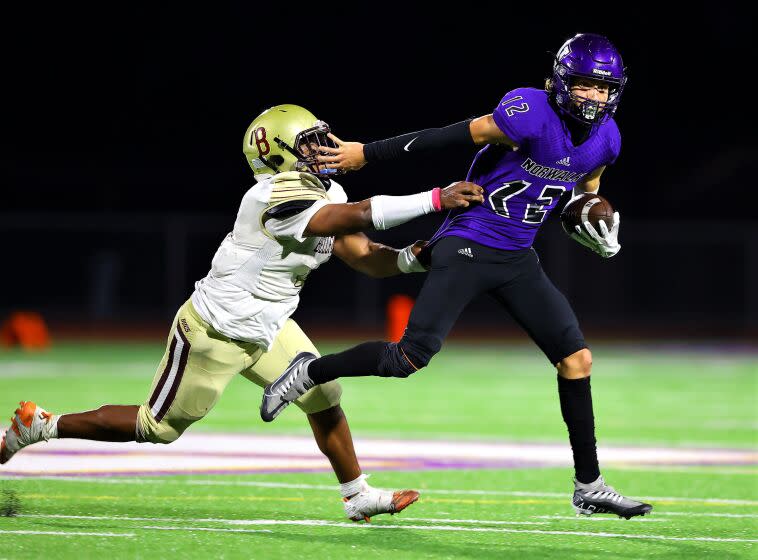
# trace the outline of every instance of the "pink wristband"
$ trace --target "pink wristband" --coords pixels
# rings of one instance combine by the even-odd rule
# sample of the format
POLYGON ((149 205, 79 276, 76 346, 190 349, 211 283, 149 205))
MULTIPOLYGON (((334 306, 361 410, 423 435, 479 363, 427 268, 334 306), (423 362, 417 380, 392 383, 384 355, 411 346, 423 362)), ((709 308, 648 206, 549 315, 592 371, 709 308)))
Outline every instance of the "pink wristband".
POLYGON ((432 190, 432 200, 433 206, 435 211, 439 212, 443 209, 441 199, 441 188, 437 187, 432 190))

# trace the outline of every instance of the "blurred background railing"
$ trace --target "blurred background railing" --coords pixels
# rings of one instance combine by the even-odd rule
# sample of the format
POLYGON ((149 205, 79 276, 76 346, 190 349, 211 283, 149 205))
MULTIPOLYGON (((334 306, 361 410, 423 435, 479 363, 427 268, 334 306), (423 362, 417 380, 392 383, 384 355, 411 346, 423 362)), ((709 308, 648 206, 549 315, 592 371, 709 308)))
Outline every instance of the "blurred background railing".
MULTIPOLYGON (((0 284, 0 318, 17 309, 36 310, 56 324, 117 323, 133 325, 163 323, 190 294, 195 281, 207 274, 214 251, 232 226, 234 214, 93 214, 14 213, 0 215, 0 252, 4 256, 0 284)), ((758 225, 752 222, 658 221, 624 220, 621 231, 622 251, 616 259, 602 260, 567 239, 554 216, 545 225, 535 246, 550 277, 572 302, 584 329, 615 336, 662 337, 748 336, 758 329, 758 225)), ((382 280, 371 279, 330 263, 311 275, 302 294, 302 301, 295 317, 305 325, 338 334, 349 333, 352 328, 381 329, 384 323, 384 306, 392 293, 405 293, 415 297, 423 281, 423 275, 408 275, 382 280)), ((475 300, 463 315, 456 331, 482 335, 516 327, 506 313, 484 296, 475 300)), ((441 217, 427 217, 409 231, 406 227, 370 235, 374 238, 400 248, 415 239, 420 231, 432 232, 441 217)))

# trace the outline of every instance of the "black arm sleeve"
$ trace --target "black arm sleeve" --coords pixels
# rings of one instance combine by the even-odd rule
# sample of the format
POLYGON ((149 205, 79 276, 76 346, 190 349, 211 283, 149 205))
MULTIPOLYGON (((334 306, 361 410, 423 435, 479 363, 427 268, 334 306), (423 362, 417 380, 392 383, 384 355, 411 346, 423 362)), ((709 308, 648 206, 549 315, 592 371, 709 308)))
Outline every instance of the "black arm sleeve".
POLYGON ((368 162, 393 159, 408 153, 415 153, 434 150, 446 147, 468 146, 473 147, 474 142, 470 132, 469 123, 474 119, 468 119, 442 128, 427 129, 365 144, 363 148, 365 157, 368 162))

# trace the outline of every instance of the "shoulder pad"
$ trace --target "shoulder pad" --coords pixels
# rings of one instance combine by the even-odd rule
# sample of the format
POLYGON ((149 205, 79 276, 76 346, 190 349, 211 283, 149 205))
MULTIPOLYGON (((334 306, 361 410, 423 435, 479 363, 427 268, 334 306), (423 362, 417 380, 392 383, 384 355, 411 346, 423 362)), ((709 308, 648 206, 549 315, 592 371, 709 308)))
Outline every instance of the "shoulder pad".
POLYGON ((289 200, 319 200, 327 198, 326 190, 321 182, 313 175, 307 173, 293 172, 286 172, 275 175, 271 181, 272 188, 269 200, 269 206, 276 205, 289 200))

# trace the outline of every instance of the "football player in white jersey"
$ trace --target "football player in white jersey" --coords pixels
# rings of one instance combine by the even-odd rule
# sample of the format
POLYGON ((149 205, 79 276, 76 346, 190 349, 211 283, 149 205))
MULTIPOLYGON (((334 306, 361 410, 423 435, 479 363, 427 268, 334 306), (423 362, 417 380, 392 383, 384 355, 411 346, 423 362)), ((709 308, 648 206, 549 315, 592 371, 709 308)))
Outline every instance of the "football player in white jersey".
MULTIPOLYGON (((31 401, 21 402, 0 445, 0 465, 25 446, 54 438, 75 438, 104 441, 170 443, 211 410, 233 377, 239 373, 262 387, 274 380, 299 352, 318 352, 291 317, 298 304, 299 293, 308 274, 330 258, 332 252, 356 270, 377 277, 424 270, 415 257, 421 246, 412 245, 400 251, 371 241, 360 231, 392 227, 424 214, 483 202, 481 187, 463 182, 409 196, 380 196, 350 204, 342 187, 328 177, 334 172, 316 161, 319 148, 331 144, 329 127, 304 108, 290 104, 270 108, 255 119, 246 132, 243 149, 257 182, 243 197, 234 227, 218 248, 207 276, 196 283, 194 293, 179 309, 168 338, 166 351, 155 375, 149 395, 142 405, 105 405, 94 411, 59 415, 49 413, 31 401)), ((306 414, 320 450, 329 458, 339 482, 347 516, 354 521, 367 520, 373 515, 399 512, 418 499, 417 491, 381 491, 368 485, 357 461, 347 420, 340 406, 341 387, 335 382, 317 386, 295 402, 306 414)))

